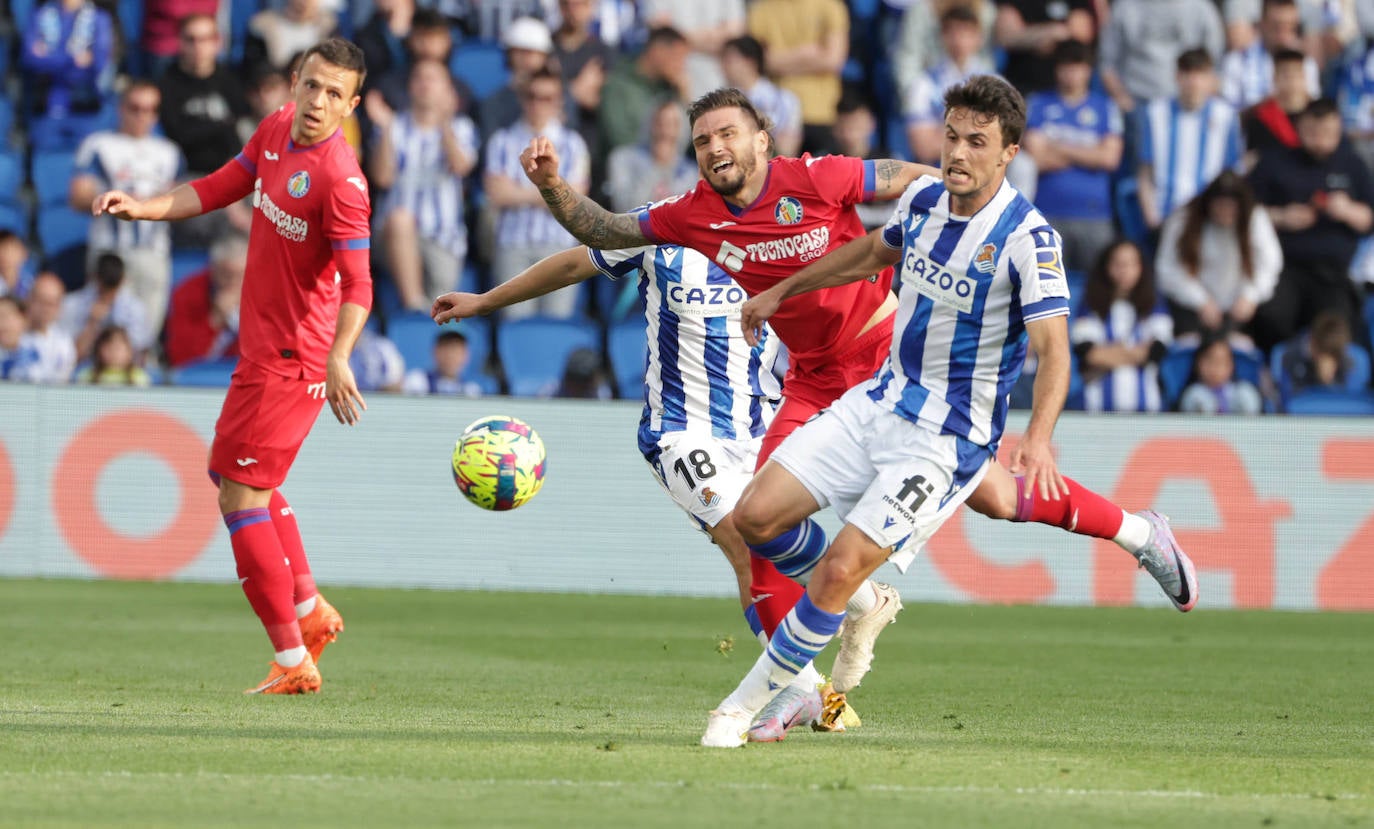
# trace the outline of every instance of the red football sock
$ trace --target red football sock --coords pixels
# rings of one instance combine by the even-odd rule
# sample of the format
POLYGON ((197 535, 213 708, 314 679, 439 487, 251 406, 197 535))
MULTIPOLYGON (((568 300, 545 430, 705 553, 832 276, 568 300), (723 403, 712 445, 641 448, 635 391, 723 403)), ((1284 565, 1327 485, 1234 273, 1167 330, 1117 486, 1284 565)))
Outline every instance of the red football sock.
POLYGON ((754 600, 753 605, 765 634, 770 637, 804 593, 804 588, 777 570, 772 561, 757 555, 751 555, 751 581, 750 592, 754 600))
POLYGON ((275 651, 280 652, 304 646, 294 607, 292 574, 267 508, 250 508, 229 513, 223 516, 229 531, 239 579, 252 608, 264 626, 275 651))
POLYGON ((1063 479, 1068 486, 1069 495, 1056 501, 1043 499, 1040 495, 1038 486, 1027 489, 1023 476, 1017 476, 1017 514, 1013 520, 1022 522, 1031 521, 1056 526, 1074 533, 1112 540, 1121 529, 1124 513, 1119 506, 1067 477, 1063 479))
POLYGON ((273 490, 269 507, 271 518, 293 578, 293 603, 299 604, 317 595, 319 591, 315 584, 308 559, 293 511, 289 504, 279 490, 273 490))

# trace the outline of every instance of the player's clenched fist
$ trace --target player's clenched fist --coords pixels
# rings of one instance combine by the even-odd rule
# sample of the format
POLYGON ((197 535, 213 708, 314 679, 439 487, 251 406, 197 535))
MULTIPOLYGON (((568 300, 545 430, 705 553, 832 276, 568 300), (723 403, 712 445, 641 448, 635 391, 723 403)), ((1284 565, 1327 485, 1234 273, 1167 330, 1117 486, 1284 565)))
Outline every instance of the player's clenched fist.
POLYGON ((108 214, 122 220, 137 220, 145 217, 141 213, 142 203, 122 191, 115 190, 102 193, 95 198, 92 205, 92 214, 97 217, 104 214, 108 214))
POLYGON ((529 145, 521 154, 522 167, 532 183, 541 188, 553 184, 559 177, 559 159, 553 142, 543 136, 532 138, 529 145))

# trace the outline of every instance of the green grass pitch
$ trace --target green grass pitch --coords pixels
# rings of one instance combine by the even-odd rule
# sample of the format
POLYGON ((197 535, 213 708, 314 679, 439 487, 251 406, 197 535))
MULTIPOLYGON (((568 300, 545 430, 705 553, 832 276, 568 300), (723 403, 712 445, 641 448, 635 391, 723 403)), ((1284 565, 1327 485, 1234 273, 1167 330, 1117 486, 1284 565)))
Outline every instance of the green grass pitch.
POLYGON ((347 631, 322 659, 325 687, 318 697, 250 699, 238 693, 265 675, 270 650, 239 591, 233 586, 0 580, 0 826, 216 826, 841 827, 1374 826, 1374 615, 1100 609, 910 606, 880 640, 875 671, 852 697, 866 724, 846 735, 796 733, 783 743, 725 751, 698 748, 705 712, 731 688, 758 653, 731 601, 342 589, 327 592, 346 617, 347 631))

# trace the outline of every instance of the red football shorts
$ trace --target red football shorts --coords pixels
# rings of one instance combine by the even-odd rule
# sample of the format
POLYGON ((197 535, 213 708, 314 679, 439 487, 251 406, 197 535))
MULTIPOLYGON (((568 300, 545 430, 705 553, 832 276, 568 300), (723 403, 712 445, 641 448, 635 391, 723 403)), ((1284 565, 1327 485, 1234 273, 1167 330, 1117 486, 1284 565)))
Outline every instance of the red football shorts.
POLYGON ((783 385, 783 401, 764 437, 756 468, 761 468, 781 442, 797 428, 836 400, 852 387, 874 375, 889 354, 893 329, 894 314, 876 324, 837 355, 791 365, 785 377, 783 385))
POLYGON ((275 489, 283 482, 304 440, 317 419, 325 399, 325 382, 282 376, 246 360, 240 360, 234 373, 217 422, 210 458, 210 469, 224 478, 258 489, 275 489))

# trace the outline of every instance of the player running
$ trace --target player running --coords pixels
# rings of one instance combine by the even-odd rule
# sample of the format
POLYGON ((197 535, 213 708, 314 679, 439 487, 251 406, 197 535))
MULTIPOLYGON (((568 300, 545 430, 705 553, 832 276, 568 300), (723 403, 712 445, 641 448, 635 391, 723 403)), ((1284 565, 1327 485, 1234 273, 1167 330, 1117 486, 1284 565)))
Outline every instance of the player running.
MULTIPOLYGON (((923 177, 908 188, 885 227, 854 241, 748 301, 742 314, 747 337, 754 338, 765 320, 781 311, 788 297, 864 278, 876 270, 901 263, 903 286, 890 355, 878 375, 849 391, 813 421, 795 431, 751 482, 736 509, 740 524, 788 526, 830 504, 846 524, 815 565, 807 590, 742 683, 710 715, 702 745, 717 747, 741 746, 756 712, 831 640, 842 622, 848 596, 888 557, 909 561, 991 469, 1008 410, 1006 391, 1018 378, 1029 340, 1041 358, 1029 425, 1011 461, 1050 494, 1068 494, 1049 447, 1069 384, 1068 301, 1059 236, 1033 206, 1004 179, 1026 122, 1022 95, 999 77, 977 76, 946 91, 942 176, 923 177)), ((1192 607, 1197 591, 1192 565, 1172 544, 1165 552, 1181 578, 1173 599, 1182 611, 1192 607)), ((1153 512, 1142 519, 1163 528, 1153 512)))
POLYGON ((292 509, 278 490, 326 399, 340 424, 355 425, 366 406, 347 362, 372 305, 369 260, 370 207, 366 182, 339 126, 357 105, 366 69, 361 49, 346 40, 328 39, 307 50, 292 81, 292 101, 264 120, 240 153, 216 172, 143 202, 116 190, 97 196, 91 210, 126 220, 177 220, 219 209, 252 193, 254 210, 240 313, 241 355, 216 425, 208 466, 219 488, 219 506, 229 531, 240 582, 276 653, 267 678, 245 693, 284 694, 318 692, 322 682, 317 663, 325 646, 343 630, 343 619, 317 591, 292 509))
MULTIPOLYGON (((892 160, 869 161, 837 156, 768 159, 770 143, 765 120, 742 93, 725 88, 699 98, 689 110, 694 148, 703 180, 688 194, 653 205, 646 215, 613 214, 573 190, 558 174, 558 158, 550 142, 536 137, 522 155, 526 171, 559 221, 580 241, 594 248, 627 248, 654 242, 690 246, 724 267, 750 295, 761 293, 807 264, 864 233, 853 205, 871 199, 893 199, 920 176, 939 176, 936 169, 892 160)), ((784 385, 784 402, 764 441, 760 464, 790 431, 879 369, 890 349, 896 300, 890 292, 891 268, 880 268, 864 279, 812 292, 780 309, 770 323, 793 357, 784 385)), ((1031 468, 993 466, 967 502, 977 511, 994 518, 1052 524, 1077 533, 1111 539, 1133 554, 1178 605, 1179 575, 1166 551, 1177 547, 1166 525, 1154 518, 1130 514, 1066 477, 1054 489, 1031 468)), ((776 608, 790 608, 802 591, 768 577, 763 559, 774 560, 784 574, 803 583, 828 543, 819 524, 808 518, 793 526, 735 515, 735 524, 755 554, 753 596, 772 597, 757 604, 764 631, 770 635, 782 618, 776 608)), ((842 694, 858 684, 871 665, 873 642, 902 606, 895 590, 885 586, 860 588, 852 598, 832 676, 835 690, 842 694)))
MULTIPOLYGON (((452 292, 436 298, 431 313, 438 324, 490 313, 602 274, 615 279, 637 274, 648 332, 643 412, 638 433, 639 448, 658 481, 698 528, 720 548, 734 571, 742 605, 755 635, 766 645, 751 598, 750 552, 733 524, 731 512, 755 469, 764 434, 772 421, 781 389, 773 371, 779 341, 765 328, 752 346, 746 341, 738 315, 747 295, 724 270, 690 248, 654 245, 604 252, 580 246, 546 258, 502 285, 482 294, 452 292)), ((795 724, 816 721, 821 713, 821 675, 809 665, 795 679, 795 696, 803 702, 790 712, 795 724)))

